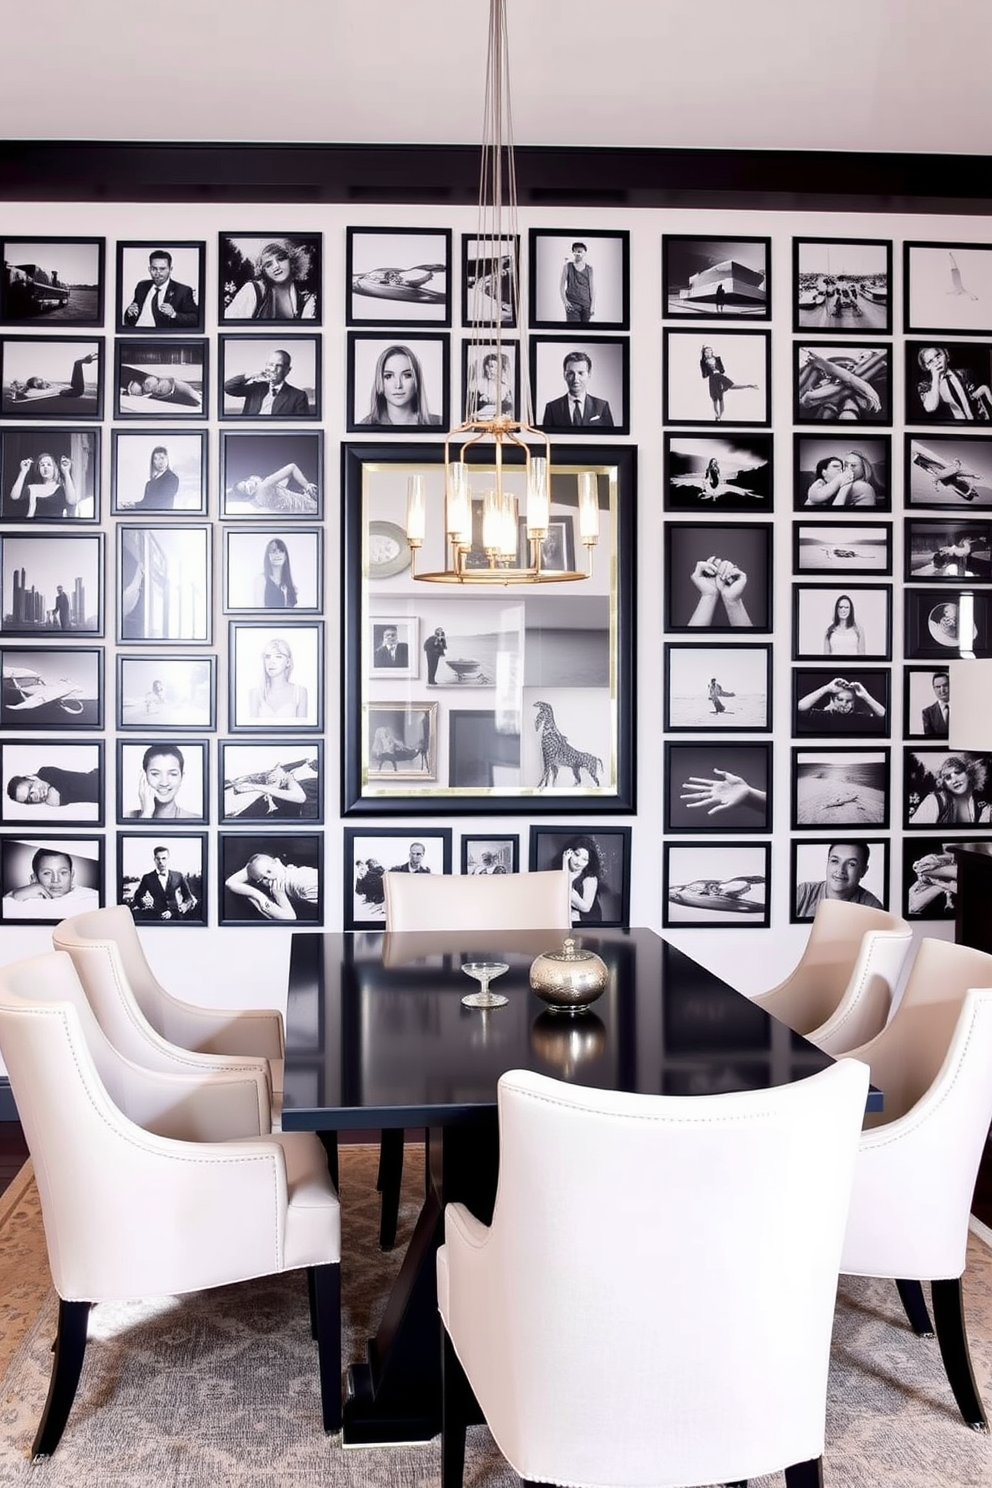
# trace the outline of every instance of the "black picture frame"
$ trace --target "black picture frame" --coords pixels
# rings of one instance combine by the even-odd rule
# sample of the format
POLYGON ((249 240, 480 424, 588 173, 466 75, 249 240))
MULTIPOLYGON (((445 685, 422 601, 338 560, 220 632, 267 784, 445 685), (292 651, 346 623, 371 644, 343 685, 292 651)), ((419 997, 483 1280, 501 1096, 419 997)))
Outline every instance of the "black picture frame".
POLYGON ((519 340, 514 339, 500 340, 499 348, 493 340, 462 341, 461 350, 461 385, 462 389, 461 416, 464 421, 477 421, 502 416, 519 421, 521 409, 521 373, 519 340), (485 377, 486 367, 498 358, 503 362, 498 387, 494 376, 485 377))
MULTIPOLYGON (((0 836, 0 924, 56 924, 76 913, 105 906, 105 837, 74 834, 32 834, 28 837, 11 835, 0 836), (37 882, 31 863, 39 852, 58 859, 69 857, 72 875, 71 888, 57 892, 54 886, 50 895, 15 900, 12 896, 18 889, 37 882)), ((39 872, 43 872, 44 864, 39 864, 39 872)))
POLYGON ((366 707, 363 728, 364 749, 369 780, 433 782, 437 779, 439 742, 438 733, 439 704, 434 701, 411 701, 391 702, 382 698, 366 707))
POLYGON ((736 427, 768 427, 771 422, 772 395, 771 334, 768 329, 725 328, 722 324, 698 330, 665 327, 663 331, 663 387, 662 422, 692 427, 718 424, 724 419, 736 427), (728 402, 728 392, 735 396, 728 402))
POLYGON ((971 434, 961 435, 927 430, 925 438, 911 432, 904 435, 905 504, 907 508, 934 508, 942 511, 950 508, 969 514, 975 510, 992 507, 992 435, 971 434))
POLYGON ((892 584, 871 585, 862 583, 845 584, 840 590, 834 585, 793 584, 793 660, 802 660, 834 656, 842 668, 862 660, 890 660, 892 652, 892 584), (844 598, 852 608, 854 625, 862 631, 864 648, 860 650, 854 637, 850 638, 852 649, 839 649, 849 638, 837 633, 837 638, 826 641, 827 631, 835 626, 837 608, 844 598))
POLYGON ((169 429, 161 432, 125 429, 112 429, 111 474, 111 515, 144 517, 148 512, 155 512, 155 520, 208 515, 207 453, 208 435, 206 430, 169 429), (159 452, 165 450, 164 467, 159 452))
POLYGON ((67 826, 104 826, 106 784, 103 740, 73 741, 36 739, 6 740, 0 743, 0 826, 56 828, 67 826))
POLYGON ((4 635, 34 636, 51 640, 65 635, 99 637, 104 635, 104 533, 92 532, 69 535, 0 532, 0 568, 2 572, 1 629, 4 635))
POLYGON ((101 429, 97 427, 33 427, 0 429, 0 523, 31 524, 98 523, 101 511, 101 429), (60 480, 55 491, 46 494, 43 489, 58 474, 60 480), (39 466, 46 454, 54 464, 55 472, 39 466), (65 477, 71 480, 76 502, 71 505, 65 477), (32 459, 32 467, 22 476, 22 461, 32 459), (20 496, 12 496, 20 481, 20 496), (32 502, 32 486, 39 488, 32 502), (62 464, 68 460, 68 471, 62 464))
POLYGON ((904 693, 903 737, 912 738, 948 739, 948 714, 946 718, 939 697, 945 695, 949 709, 951 701, 950 669, 946 666, 910 666, 903 667, 904 693))
POLYGON ((893 246, 891 240, 805 237, 793 237, 793 329, 795 333, 822 332, 832 336, 877 334, 892 334, 892 266, 893 246))
POLYGON ((529 834, 529 871, 557 870, 569 865, 569 854, 581 850, 586 854, 585 866, 580 870, 569 867, 571 882, 571 914, 573 931, 584 926, 628 928, 630 915, 631 827, 596 825, 587 827, 531 826, 529 834), (584 897, 582 885, 591 877, 596 880, 588 910, 580 908, 577 900, 584 897))
POLYGON ((394 871, 394 859, 408 860, 409 845, 419 842, 426 848, 422 863, 429 872, 447 874, 452 872, 452 829, 448 827, 426 827, 419 825, 415 827, 384 827, 377 825, 344 828, 343 855, 344 908, 343 923, 344 930, 385 929, 384 889, 381 874, 375 870, 394 871), (370 877, 367 871, 370 858, 374 866, 370 877))
POLYGON ((723 645, 666 642, 664 646, 664 732, 669 733, 770 733, 772 729, 772 645, 739 643, 723 645))
POLYGON ((992 656, 992 595, 969 587, 950 589, 905 587, 904 592, 904 654, 908 660, 932 660, 945 663, 968 652, 978 657, 992 656), (962 609, 965 614, 964 623, 967 633, 962 632, 962 609))
POLYGON ((804 745, 792 748, 791 769, 791 830, 846 829, 888 829, 890 815, 891 762, 889 747, 866 748, 809 746, 804 745))
POLYGON ((351 331, 347 334, 347 390, 346 425, 347 431, 404 437, 435 434, 436 429, 447 426, 450 401, 450 335, 405 331, 399 335, 351 331), (412 371, 414 392, 419 401, 416 421, 391 423, 385 416, 387 412, 385 385, 397 376, 407 380, 412 371))
POLYGON ((207 653, 180 655, 147 654, 129 655, 119 653, 117 657, 117 714, 116 725, 119 730, 141 730, 145 732, 180 731, 214 732, 216 728, 217 694, 217 657, 207 653))
POLYGON ((288 526, 281 524, 277 526, 228 526, 224 528, 224 559, 223 608, 225 613, 236 614, 291 612, 295 615, 323 613, 323 529, 319 527, 288 526), (270 557, 273 543, 285 554, 285 560, 270 557))
MULTIPOLYGON (((491 814, 523 809, 532 814, 580 810, 585 814, 633 810, 634 505, 636 453, 629 445, 585 446, 578 462, 574 450, 551 445, 552 515, 577 515, 577 475, 580 468, 596 472, 600 506, 600 540, 592 551, 592 579, 581 584, 522 587, 504 597, 416 582, 408 564, 380 579, 369 572, 368 541, 374 523, 403 524, 408 480, 419 474, 430 502, 443 492, 443 445, 344 444, 342 453, 343 533, 343 815, 399 815, 491 814), (421 641, 444 629, 453 660, 475 659, 458 644, 459 636, 482 634, 481 612, 495 604, 508 612, 500 624, 514 650, 526 649, 529 623, 533 657, 519 717, 495 719, 496 688, 474 669, 468 685, 457 684, 458 669, 436 670, 432 687, 430 656, 400 687, 392 678, 370 678, 367 648, 372 637, 371 616, 417 616, 421 641), (427 782, 370 780, 362 722, 367 705, 423 704, 426 698, 439 700, 439 741, 448 740, 439 779, 427 782), (582 770, 578 784, 567 767, 554 786, 544 785, 543 731, 533 727, 541 702, 577 752, 597 761, 598 785, 582 770), (458 708, 463 696, 472 707, 458 708)), ((492 450, 480 452, 472 477, 485 480, 492 450)), ((430 541, 422 552, 422 568, 441 560, 430 541)))
POLYGON ((992 336, 992 317, 988 312, 992 299, 992 243, 971 243, 906 240, 903 244, 904 331, 908 334, 956 334, 992 336))
POLYGON ((218 924, 223 925, 278 927, 290 923, 295 927, 319 928, 324 922, 324 833, 285 831, 281 833, 258 834, 222 832, 218 834, 218 924), (272 890, 257 882, 255 895, 247 896, 231 888, 231 880, 242 883, 251 879, 249 863, 257 854, 273 860, 284 871, 285 886, 281 895, 277 884, 272 890), (274 907, 269 910, 257 907, 265 902, 274 907))
POLYGON ((854 667, 846 666, 840 674, 835 667, 794 667, 792 675, 792 732, 796 737, 843 738, 888 738, 892 732, 891 670, 887 668, 854 667), (843 706, 831 707, 840 689, 843 706))
POLYGON ((218 818, 222 825, 248 825, 253 830, 284 827, 296 820, 318 825, 324 821, 325 749, 323 739, 298 741, 289 739, 244 741, 231 739, 218 741, 218 818))
POLYGON ((534 336, 529 337, 530 384, 533 391, 536 426, 553 437, 608 437, 629 433, 629 337, 604 337, 596 339, 583 334, 570 337, 534 336), (568 411, 569 398, 563 372, 566 363, 586 361, 587 373, 584 388, 585 423, 573 426, 568 411))
POLYGON ((797 424, 844 423, 846 427, 883 426, 892 424, 892 390, 893 374, 891 342, 853 342, 845 344, 836 340, 805 340, 793 342, 793 421, 797 424), (851 375, 859 380, 856 384, 850 381, 851 375))
POLYGON ((117 836, 116 903, 128 905, 137 924, 168 928, 205 927, 208 922, 208 834, 204 832, 161 833, 119 832, 117 836), (156 872, 164 848, 165 854, 166 884, 162 884, 156 872))
POLYGON ((992 754, 978 750, 951 749, 946 743, 942 747, 921 749, 912 745, 903 749, 903 830, 945 833, 959 828, 986 827, 992 822, 992 754), (956 812, 963 813, 960 820, 952 816, 956 812))
POLYGON ((667 842, 663 844, 662 928, 751 929, 769 928, 770 923, 771 879, 771 844, 738 840, 731 842, 667 842))
POLYGON ((902 913, 910 921, 955 921, 957 910, 957 860, 952 849, 974 843, 974 838, 951 837, 943 836, 937 839, 905 836, 902 845, 902 913))
POLYGON ((462 834, 460 841, 461 851, 461 874, 466 875, 480 875, 516 873, 520 871, 520 834, 494 834, 462 834))
POLYGON ((116 754, 116 816, 119 825, 135 824, 168 832, 181 822, 191 825, 208 822, 210 814, 209 760, 206 740, 168 737, 160 739, 151 734, 137 740, 118 738, 116 754))
POLYGON ((404 326, 410 324, 427 324, 437 327, 451 327, 452 229, 431 227, 347 227, 346 236, 345 323, 349 326, 404 326))
POLYGON ((140 419, 145 421, 205 419, 208 414, 210 338, 119 338, 115 340, 115 393, 114 416, 121 419, 140 419))
POLYGON ((664 319, 770 320, 771 315, 771 241, 770 237, 665 234, 662 239, 662 314, 664 319))
POLYGON ((220 514, 223 519, 292 522, 320 519, 324 514, 324 438, 322 430, 281 429, 269 431, 253 430, 222 430, 220 437, 220 514))
POLYGON ((105 265, 105 241, 104 237, 46 236, 11 236, 0 238, 0 257, 4 270, 0 284, 0 325, 91 326, 102 328, 104 321, 105 265))
POLYGON ((262 420, 266 423, 294 420, 320 420, 322 413, 322 338, 319 333, 309 336, 276 331, 270 334, 219 334, 218 339, 219 382, 218 387, 218 417, 223 420, 262 420), (265 413, 264 402, 271 385, 265 374, 271 363, 288 358, 289 366, 274 397, 271 412, 265 413))
POLYGON ((795 434, 793 441, 794 469, 793 505, 796 510, 834 516, 838 510, 888 511, 892 509, 891 473, 892 467, 892 435, 873 432, 866 434, 859 430, 856 435, 818 434, 795 434), (825 461, 839 461, 853 479, 837 481, 838 471, 822 468, 825 461), (810 497, 810 491, 821 478, 825 484, 810 497))
POLYGON ((105 376, 104 375, 106 342, 103 336, 44 337, 25 335, 11 335, 0 338, 0 416, 7 418, 62 421, 78 419, 103 420, 105 376))
POLYGON ((320 324, 322 319, 323 239, 321 232, 279 232, 268 234, 251 230, 243 232, 221 232, 218 236, 218 323, 223 326, 320 324), (271 302, 273 284, 290 285, 292 292, 289 313, 281 314, 271 302))
POLYGON ((507 329, 516 328, 518 321, 520 234, 480 237, 476 234, 463 234, 461 240, 462 290, 461 317, 463 326, 492 326, 496 321, 498 304, 498 324, 507 329), (498 281, 498 290, 495 296, 491 293, 493 283, 498 281))
POLYGON ((842 836, 839 831, 830 838, 808 839, 793 838, 791 844, 790 923, 807 923, 814 918, 816 906, 824 895, 823 886, 827 881, 828 864, 834 847, 860 846, 868 850, 867 866, 858 878, 857 855, 840 853, 836 872, 846 891, 852 890, 851 879, 857 880, 853 886, 854 902, 868 903, 870 907, 886 908, 889 901, 889 867, 890 839, 867 836, 862 831, 852 831, 842 836), (843 868, 847 863, 855 863, 854 868, 843 868))
POLYGON ((190 335, 204 332, 204 274, 205 244, 204 240, 166 241, 144 240, 118 240, 116 253, 117 283, 116 326, 118 333, 135 333, 141 335, 190 335), (167 261, 169 276, 162 284, 156 284, 151 266, 154 259, 160 264, 154 273, 159 276, 166 271, 160 266, 167 261), (155 306, 156 289, 160 298, 155 306))
POLYGON ((2 667, 2 688, 0 692, 0 729, 9 730, 101 730, 104 722, 104 647, 75 647, 59 649, 49 644, 43 647, 0 647, 0 663, 2 667))
POLYGON ((968 428, 988 422, 992 415, 992 341, 957 341, 943 335, 928 341, 904 341, 906 423, 913 425, 947 425, 968 428), (924 401, 931 385, 934 370, 924 366, 924 359, 933 360, 933 352, 943 353, 943 360, 952 377, 938 379, 940 384, 935 407, 928 409, 924 401))
POLYGON ((904 522, 904 580, 909 583, 924 581, 937 584, 970 585, 992 583, 992 518, 977 519, 945 516, 933 518, 910 517, 904 522))
POLYGON ((534 329, 560 329, 563 325, 583 326, 592 331, 627 331, 630 327, 630 233, 625 230, 599 229, 562 229, 532 228, 529 233, 529 324, 534 329), (577 265, 576 253, 580 253, 584 267, 577 272, 574 296, 568 294, 565 277, 569 264, 577 265), (592 308, 588 303, 590 288, 584 278, 591 268, 593 275, 591 288, 592 308), (584 251, 575 247, 583 243, 584 251))
MULTIPOLYGON (((543 571, 547 573, 576 571, 575 530, 573 515, 565 514, 549 519, 547 533, 541 542, 541 563, 543 571)), ((517 561, 519 566, 526 567, 530 560, 530 549, 527 535, 526 518, 518 516, 518 540, 517 561)))
POLYGON ((809 575, 832 576, 849 575, 892 576, 892 522, 794 521, 793 526, 793 572, 798 577, 809 575))
POLYGON ((731 523, 666 521, 664 527, 665 579, 665 630, 676 634, 703 631, 711 635, 746 630, 751 634, 772 632, 772 595, 773 525, 767 522, 731 523))
POLYGON ((322 732, 324 711, 324 621, 229 620, 229 691, 228 728, 230 732, 294 732, 304 734, 322 732), (266 675, 263 658, 271 651, 279 653, 290 663, 285 667, 286 699, 275 705, 265 699, 266 675))
POLYGON ((117 642, 126 645, 209 644, 212 640, 213 604, 213 524, 150 524, 122 523, 117 525, 116 561, 117 587, 117 642))
POLYGON ((753 835, 771 832, 773 798, 773 749, 770 741, 757 742, 729 739, 717 743, 709 741, 666 742, 664 746, 664 831, 673 834, 702 834, 712 832, 727 836, 739 833, 753 835))
POLYGON ((666 431, 663 436, 664 460, 663 504, 666 511, 717 514, 726 512, 771 515, 774 507, 773 433, 751 431, 723 434, 691 435, 666 431))

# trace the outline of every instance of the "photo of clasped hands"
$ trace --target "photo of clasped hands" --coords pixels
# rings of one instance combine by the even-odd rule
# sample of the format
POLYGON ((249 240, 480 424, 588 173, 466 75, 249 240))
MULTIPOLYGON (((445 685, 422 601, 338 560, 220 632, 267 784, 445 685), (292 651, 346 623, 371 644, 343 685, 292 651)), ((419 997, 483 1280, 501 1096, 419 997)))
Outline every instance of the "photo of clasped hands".
POLYGON ((697 561, 690 577, 700 596, 688 623, 692 627, 703 627, 713 624, 718 600, 722 601, 729 627, 750 627, 752 623, 742 598, 747 584, 747 575, 734 562, 714 556, 697 561))

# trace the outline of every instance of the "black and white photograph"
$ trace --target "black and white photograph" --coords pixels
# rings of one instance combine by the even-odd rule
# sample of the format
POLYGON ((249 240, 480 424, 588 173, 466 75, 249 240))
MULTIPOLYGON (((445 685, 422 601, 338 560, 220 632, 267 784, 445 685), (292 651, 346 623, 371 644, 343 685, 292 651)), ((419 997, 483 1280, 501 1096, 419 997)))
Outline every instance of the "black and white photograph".
POLYGON ((664 726, 665 732, 770 732, 772 716, 771 645, 738 644, 722 646, 699 644, 665 643, 665 705, 664 726))
POLYGON ((854 441, 845 436, 796 434, 794 438, 794 507, 798 510, 817 510, 827 514, 835 509, 890 510, 892 505, 890 478, 891 464, 891 435, 858 435, 854 441))
POLYGON ((795 574, 888 575, 892 573, 892 523, 853 524, 829 521, 819 522, 798 522, 793 523, 793 568, 795 574))
POLYGON ((563 324, 585 324, 594 330, 622 331, 629 329, 629 232, 598 229, 555 230, 531 229, 529 237, 530 273, 530 325, 536 329, 551 329, 563 324))
POLYGON ((920 667, 906 666, 904 670, 904 709, 903 732, 905 737, 948 739, 951 698, 950 675, 948 667, 920 667))
POLYGON ((356 326, 385 324, 398 325, 427 323, 447 327, 451 322, 451 278, 452 234, 450 229, 381 228, 348 227, 346 245, 346 324, 356 326))
POLYGON ((220 335, 219 340, 219 417, 279 420, 319 419, 321 415, 321 337, 275 333, 271 335, 220 335))
POLYGON ((732 435, 693 436, 666 432, 664 436, 664 504, 666 510, 676 512, 752 512, 771 514, 774 502, 772 443, 773 435, 769 433, 736 433, 732 435))
POLYGON ((0 414, 10 418, 67 420, 75 417, 98 419, 103 418, 105 341, 103 337, 74 337, 58 338, 27 336, 8 336, 0 340, 0 414))
POLYGON ((222 823, 250 823, 253 828, 277 826, 289 820, 323 821, 324 740, 257 742, 244 743, 222 739, 219 744, 220 818, 222 823))
POLYGON ((811 749, 797 748, 792 750, 792 829, 814 828, 889 827, 890 760, 888 747, 869 750, 851 748, 811 749))
POLYGON ((956 435, 932 432, 924 440, 913 434, 905 434, 906 506, 911 507, 955 508, 963 512, 992 507, 992 435, 956 435))
POLYGON ((793 238, 793 329, 797 332, 808 330, 821 331, 831 335, 876 333, 889 334, 892 330, 892 241, 807 238, 793 238))
POLYGON ((419 653, 423 652, 426 686, 441 689, 496 688, 499 676, 508 676, 519 668, 524 649, 525 610, 523 604, 478 597, 452 602, 436 610, 424 621, 422 637, 415 617, 397 621, 375 615, 370 616, 371 676, 421 676, 419 653), (393 629, 392 649, 393 661, 390 665, 382 648, 391 645, 383 628, 393 629), (430 624, 434 614, 443 618, 443 625, 430 624))
POLYGON ((769 523, 737 524, 685 523, 669 522, 665 524, 666 580, 665 584, 666 630, 679 632, 699 628, 719 633, 735 630, 770 631, 772 619, 772 527, 769 523))
POLYGON ((984 425, 992 421, 992 342, 966 342, 945 340, 938 342, 905 341, 905 360, 906 422, 910 424, 934 424, 961 423, 984 425))
POLYGON ((517 302, 519 295, 519 236, 514 234, 501 237, 462 234, 462 325, 515 327, 517 323, 517 302))
POLYGON ((957 861, 952 848, 968 843, 967 837, 935 840, 907 836, 903 841, 903 914, 909 920, 942 920, 954 922, 957 909, 957 861))
POLYGON ((461 873, 467 875, 501 875, 519 872, 520 867, 520 835, 514 834, 501 836, 489 835, 476 836, 463 834, 461 838, 461 873))
POLYGON ((699 742, 665 743, 664 779, 666 784, 664 830, 674 833, 762 833, 772 830, 772 745, 767 742, 757 743, 728 741, 721 743, 699 742))
POLYGON ((248 529, 227 527, 224 531, 224 610, 229 613, 260 611, 292 610, 298 613, 319 613, 322 607, 322 532, 319 528, 252 527, 248 529))
POLYGON ((0 521, 21 523, 61 523, 66 520, 93 522, 99 520, 100 464, 100 429, 53 427, 48 429, 12 428, 0 431, 0 521))
POLYGON ((218 838, 218 919, 221 924, 256 925, 288 923, 318 926, 323 924, 323 834, 292 833, 262 835, 221 833, 218 838))
POLYGON ((820 586, 793 585, 793 660, 824 656, 845 659, 890 659, 892 642, 892 586, 847 585, 842 591, 828 585, 820 586))
POLYGON ((992 244, 918 241, 906 241, 903 246, 905 330, 907 334, 958 333, 970 335, 992 335, 992 244))
POLYGON ((351 332, 347 340, 347 426, 350 432, 373 427, 384 433, 416 434, 439 428, 447 422, 450 380, 449 336, 406 332, 399 339, 372 334, 351 332))
POLYGON ((972 590, 942 590, 935 588, 905 588, 904 593, 905 616, 904 635, 904 655, 911 660, 932 660, 943 663, 968 652, 980 657, 992 656, 992 608, 989 594, 972 590))
POLYGON ((212 638, 212 526, 149 526, 121 523, 117 528, 117 640, 124 643, 209 642, 212 638))
POLYGON ((207 435, 205 431, 168 431, 153 433, 114 429, 113 434, 112 465, 112 515, 174 513, 207 516, 207 435))
POLYGON ((103 636, 103 535, 94 533, 86 536, 24 535, 0 534, 0 565, 2 569, 2 629, 5 633, 30 635, 41 633, 52 639, 68 631, 76 635, 103 636))
POLYGON ((138 729, 158 732, 164 729, 211 731, 215 730, 217 704, 216 657, 202 655, 179 656, 117 655, 117 727, 123 730, 138 729))
POLYGON ((46 835, 27 837, 0 837, 0 921, 7 923, 26 922, 56 924, 73 915, 104 906, 104 837, 46 835))
MULTIPOLYGON (((561 573, 576 572, 574 517, 570 514, 549 517, 546 536, 540 541, 540 558, 542 571, 549 573, 561 573)), ((527 518, 522 516, 518 518, 518 543, 517 562, 519 567, 526 568, 532 563, 532 546, 527 534, 527 518)))
POLYGON ((771 241, 765 237, 745 237, 729 238, 666 234, 662 240, 662 303, 664 318, 715 318, 723 320, 766 320, 770 319, 771 289, 771 241))
POLYGON ((285 431, 275 432, 221 432, 221 516, 227 518, 295 519, 321 517, 323 513, 323 432, 285 431))
POLYGON ((925 579, 930 582, 955 583, 965 579, 980 583, 992 582, 992 521, 943 517, 934 519, 912 518, 906 520, 904 548, 905 578, 909 583, 925 579))
POLYGON ((663 898, 662 923, 664 928, 697 927, 766 928, 770 922, 771 845, 767 843, 759 844, 736 842, 723 844, 663 844, 663 898))
POLYGON ((118 338, 115 343, 115 416, 142 420, 206 418, 207 404, 209 342, 207 338, 152 341, 134 338, 118 338))
POLYGON ((2 273, 0 280, 0 324, 73 324, 79 326, 103 326, 105 240, 101 238, 45 237, 5 237, 0 242, 2 273))
POLYGON ((380 676, 387 679, 395 677, 415 678, 419 676, 420 661, 419 622, 416 616, 371 616, 370 620, 369 649, 369 676, 380 676))
POLYGON ((117 243, 117 331, 147 334, 186 334, 202 332, 204 328, 203 294, 205 245, 202 241, 168 242, 122 242, 117 243))
POLYGON ((629 432, 629 341, 626 337, 577 340, 565 337, 530 337, 531 378, 536 425, 556 437, 565 434, 601 434, 604 430, 622 434, 629 432))
POLYGON ((793 689, 792 732, 799 736, 874 738, 888 738, 891 733, 891 674, 888 668, 848 668, 846 674, 839 674, 832 668, 801 668, 793 668, 793 689))
POLYGON ((319 732, 323 717, 323 623, 231 621, 229 641, 230 671, 229 727, 233 730, 319 732))
POLYGON ((871 908, 886 908, 888 903, 888 865, 889 843, 887 839, 866 839, 859 835, 855 838, 811 841, 792 840, 791 910, 790 921, 795 923, 813 920, 818 905, 824 898, 865 905, 871 908))
POLYGON ((2 668, 2 689, 0 693, 0 728, 7 730, 67 729, 102 730, 104 713, 103 668, 103 647, 57 649, 50 643, 42 647, 0 649, 2 668))
POLYGON ((794 343, 793 418, 796 423, 842 422, 863 425, 886 425, 892 423, 892 343, 880 343, 840 345, 824 341, 794 343))
POLYGON ((571 917, 573 927, 585 924, 624 927, 629 926, 631 827, 583 827, 567 829, 531 826, 529 864, 531 871, 551 871, 563 869, 569 873, 571 917))
POLYGON ((365 727, 367 770, 370 779, 436 780, 437 776, 438 726, 438 703, 375 702, 365 708, 365 727))
POLYGON ((322 237, 320 233, 249 233, 221 233, 219 237, 219 323, 228 324, 256 321, 271 324, 292 324, 297 321, 321 322, 322 237))
POLYGON ((970 827, 992 823, 992 759, 989 754, 945 749, 939 750, 905 749, 904 754, 904 827, 915 830, 937 828, 970 827))
POLYGON ((169 926, 205 926, 208 920, 206 885, 207 859, 207 833, 178 834, 165 837, 142 833, 122 833, 117 835, 117 902, 128 906, 136 923, 169 926))
POLYGON ((467 423, 503 417, 520 420, 520 386, 519 343, 515 340, 506 340, 497 345, 490 341, 462 342, 463 418, 467 423))
POLYGON ((452 872, 452 831, 450 827, 404 828, 345 828, 343 850, 344 896, 344 930, 384 929, 385 919, 383 874, 390 871, 444 874, 452 872))
POLYGON ((207 822, 209 812, 207 744, 201 740, 144 738, 135 742, 117 740, 117 822, 140 821, 156 826, 177 821, 207 822))
POLYGON ((57 827, 81 825, 103 825, 106 784, 104 770, 104 746, 102 741, 72 743, 36 739, 0 744, 0 821, 5 825, 39 825, 43 827, 57 827))
MULTIPOLYGON (((448 786, 463 789, 519 791, 521 786, 529 783, 522 769, 520 715, 511 710, 508 716, 500 716, 491 708, 451 708, 447 712, 448 786)), ((590 754, 585 757, 593 769, 601 768, 601 762, 590 754)), ((533 783, 547 784, 543 775, 533 783)), ((570 769, 566 775, 570 784, 573 778, 570 769)))
POLYGON ((712 424, 724 421, 734 425, 769 425, 771 404, 771 342, 768 330, 714 329, 708 331, 665 329, 663 333, 663 422, 691 425, 712 424))

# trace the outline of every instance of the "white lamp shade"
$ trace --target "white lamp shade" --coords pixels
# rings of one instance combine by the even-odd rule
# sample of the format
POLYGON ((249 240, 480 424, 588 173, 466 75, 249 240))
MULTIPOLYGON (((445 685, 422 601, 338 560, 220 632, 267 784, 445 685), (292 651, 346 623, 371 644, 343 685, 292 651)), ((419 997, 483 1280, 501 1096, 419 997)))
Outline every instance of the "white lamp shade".
POLYGON ((950 693, 949 708, 949 746, 953 749, 992 752, 992 659, 977 659, 957 660, 949 662, 950 693))

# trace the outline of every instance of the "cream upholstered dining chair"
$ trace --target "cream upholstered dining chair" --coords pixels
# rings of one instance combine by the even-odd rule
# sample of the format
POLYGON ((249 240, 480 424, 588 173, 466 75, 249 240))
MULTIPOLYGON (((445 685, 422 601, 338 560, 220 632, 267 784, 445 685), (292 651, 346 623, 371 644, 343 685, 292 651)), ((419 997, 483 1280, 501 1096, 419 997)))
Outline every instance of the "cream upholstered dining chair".
POLYGON ((825 1051, 838 1056, 868 1041, 884 1027, 912 940, 912 929, 907 921, 887 911, 825 898, 817 907, 803 956, 790 975, 776 987, 751 998, 762 1008, 825 1051))
MULTIPOLYGON (((170 1081, 178 1103, 189 1097, 189 1077, 149 1072, 133 1065, 86 1027, 85 998, 68 955, 52 952, 0 968, 0 1047, 35 1170, 53 1284, 60 1301, 49 1394, 32 1448, 32 1456, 50 1456, 60 1441, 76 1392, 85 1352, 88 1313, 92 1304, 185 1293, 301 1268, 309 1269, 324 1430, 337 1431, 341 1419, 340 1338, 340 1215, 322 1144, 313 1133, 281 1133, 223 1141, 190 1141, 159 1134, 171 1124, 153 1115, 153 1131, 126 1113, 147 1116, 150 1099, 164 1106, 170 1081)), ((208 1099, 216 1099, 217 1080, 208 1081, 208 1099)))
POLYGON ((821 1484, 828 1365, 840 1253, 868 1079, 864 1064, 846 1059, 805 1080, 756 1092, 693 1097, 648 1096, 588 1089, 518 1070, 499 1080, 499 1181, 492 1223, 486 1227, 460 1203, 446 1206, 444 1243, 437 1255, 438 1301, 443 1323, 442 1488, 462 1488, 466 1421, 474 1396, 500 1450, 525 1482, 657 1488, 658 1484, 732 1483, 785 1468, 787 1488, 821 1484))
MULTIPOLYGON (((512 931, 543 929, 567 931, 571 928, 570 879, 565 869, 501 875, 440 875, 391 871, 384 874, 386 935, 413 931, 430 932, 505 928, 512 931)), ((391 1128, 381 1133, 377 1187, 381 1195, 380 1247, 389 1250, 395 1242, 403 1164, 404 1130, 391 1128)))
POLYGON ((930 1281, 937 1340, 954 1397, 965 1421, 975 1429, 987 1430, 987 1421, 972 1370, 962 1308, 962 1288, 971 1203, 979 1164, 992 1118, 992 956, 968 947, 926 938, 919 945, 902 998, 889 1024, 872 1040, 852 1053, 870 1066, 872 1081, 884 1092, 884 1111, 867 1115, 857 1160, 849 1223, 840 1266, 843 1273, 895 1279, 910 1322, 918 1334, 932 1334, 921 1282, 930 1281))

